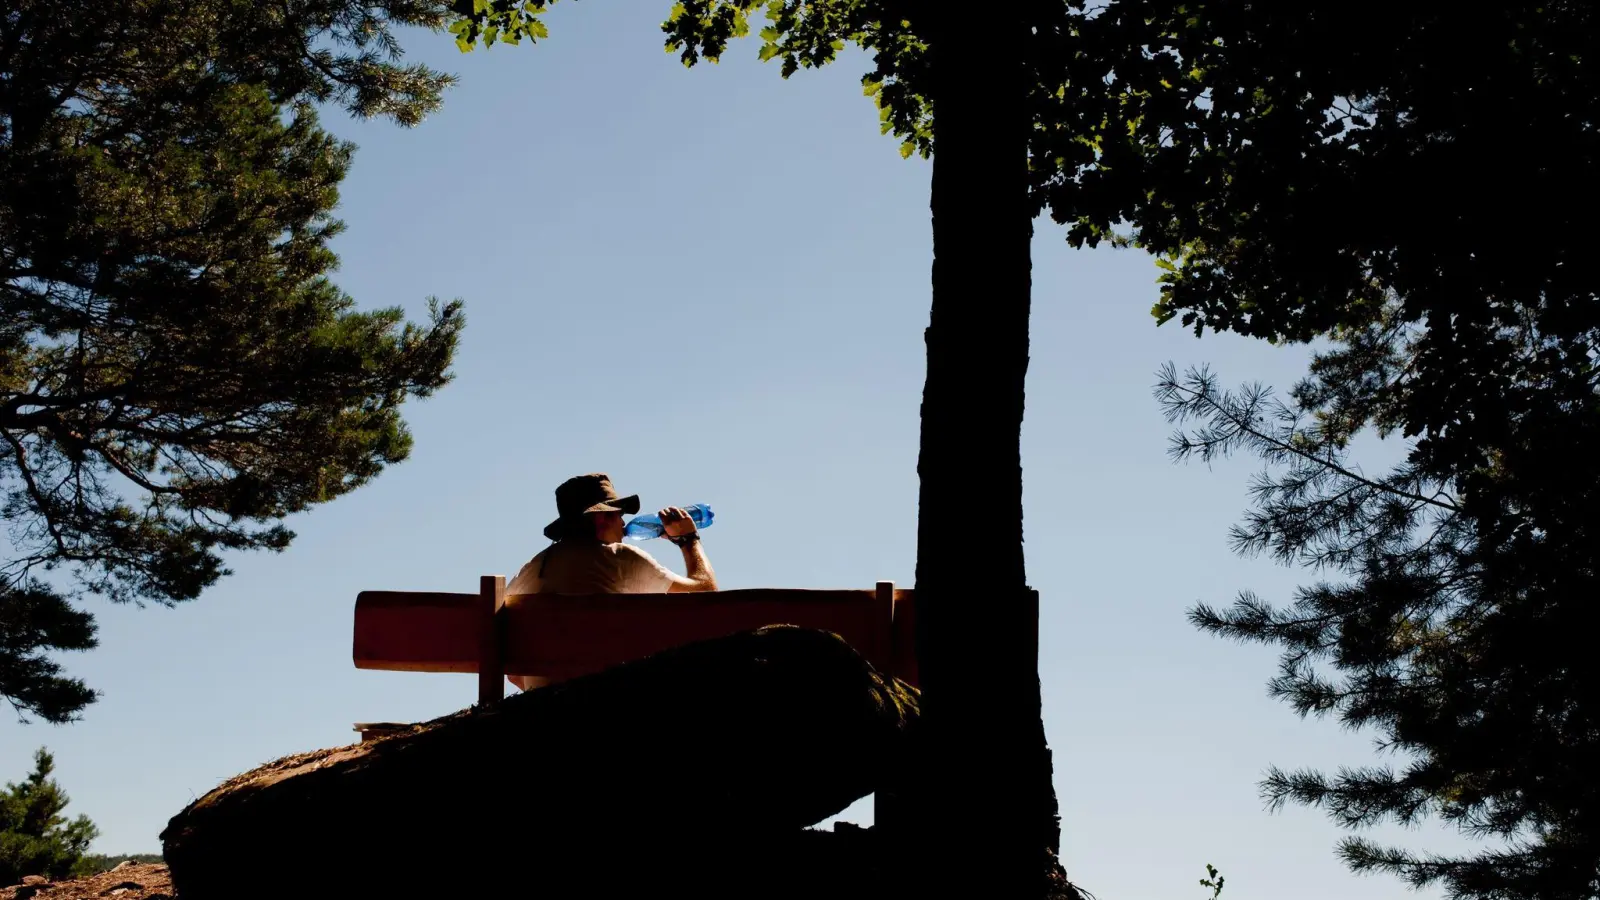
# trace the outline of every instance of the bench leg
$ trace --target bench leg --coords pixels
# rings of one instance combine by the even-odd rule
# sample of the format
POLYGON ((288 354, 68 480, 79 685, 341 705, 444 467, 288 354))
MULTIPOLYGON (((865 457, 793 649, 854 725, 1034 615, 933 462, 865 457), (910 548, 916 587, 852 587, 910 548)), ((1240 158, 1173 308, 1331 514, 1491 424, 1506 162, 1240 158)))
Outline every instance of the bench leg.
POLYGON ((504 607, 506 580, 504 576, 481 576, 480 581, 480 602, 479 690, 478 705, 482 707, 492 706, 504 698, 506 681, 502 643, 500 610, 504 607))

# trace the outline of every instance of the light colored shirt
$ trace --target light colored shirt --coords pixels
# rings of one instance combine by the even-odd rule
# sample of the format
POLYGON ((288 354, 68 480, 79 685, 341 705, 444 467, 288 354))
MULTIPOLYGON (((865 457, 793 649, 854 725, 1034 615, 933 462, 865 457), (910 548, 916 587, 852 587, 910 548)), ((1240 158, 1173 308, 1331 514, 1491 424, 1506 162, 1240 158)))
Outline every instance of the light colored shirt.
MULTIPOLYGON (((564 541, 553 544, 532 558, 507 585, 506 594, 666 593, 672 582, 672 574, 645 551, 628 544, 575 543, 564 541)), ((548 685, 549 679, 537 676, 508 676, 508 681, 523 691, 548 685)))
POLYGON ((673 582, 673 574, 641 548, 625 543, 606 544, 560 541, 540 552, 523 567, 507 586, 506 594, 666 593, 673 582))

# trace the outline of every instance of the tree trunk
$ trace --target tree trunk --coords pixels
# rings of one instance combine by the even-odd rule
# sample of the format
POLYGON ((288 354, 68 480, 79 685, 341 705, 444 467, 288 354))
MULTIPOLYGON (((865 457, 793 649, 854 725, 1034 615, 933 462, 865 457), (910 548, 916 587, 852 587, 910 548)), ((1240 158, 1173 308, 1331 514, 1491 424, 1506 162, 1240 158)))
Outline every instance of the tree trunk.
POLYGON ((1037 603, 1027 584, 1024 561, 1020 442, 1028 352, 1032 219, 1028 195, 1027 27, 1025 2, 985 6, 981 14, 957 4, 940 4, 929 25, 935 141, 931 203, 934 256, 919 467, 920 487, 916 592, 924 738, 918 782, 901 802, 932 890, 956 889, 993 898, 1040 898, 1056 888, 1059 826, 1050 755, 1042 727, 1037 640, 1037 603))

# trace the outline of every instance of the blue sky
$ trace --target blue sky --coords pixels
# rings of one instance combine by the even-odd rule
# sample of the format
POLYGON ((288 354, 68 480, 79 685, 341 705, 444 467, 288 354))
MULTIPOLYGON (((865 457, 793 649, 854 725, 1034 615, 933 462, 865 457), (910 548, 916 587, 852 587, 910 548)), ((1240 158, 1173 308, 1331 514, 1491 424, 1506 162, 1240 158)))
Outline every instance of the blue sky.
MULTIPOLYGON (((299 537, 286 553, 233 559, 234 574, 197 601, 172 610, 94 607, 102 624, 102 648, 68 662, 106 696, 73 726, 0 724, 0 781, 22 777, 34 747, 49 745, 73 806, 102 826, 99 852, 152 852, 168 817, 227 777, 285 754, 354 741, 354 721, 425 719, 460 709, 474 700, 474 677, 354 671, 350 657, 351 608, 360 589, 474 590, 479 574, 511 574, 542 546, 555 484, 575 473, 602 470, 650 506, 708 502, 718 514, 705 542, 723 587, 868 587, 881 578, 910 585, 915 561, 917 419, 929 298, 928 163, 902 160, 859 89, 860 56, 786 81, 739 43, 721 65, 686 70, 660 46, 666 0, 561 3, 548 42, 459 55, 447 35, 408 35, 410 55, 462 76, 440 113, 412 131, 327 113, 326 124, 361 147, 343 193, 340 284, 364 306, 402 305, 420 317, 428 295, 465 298, 468 322, 451 385, 406 414, 417 440, 413 457, 359 492, 289 522, 299 537)), ((1041 221, 1035 238, 1033 344, 1023 440, 1028 571, 1042 595, 1041 670, 1069 873, 1106 900, 1206 896, 1196 883, 1209 861, 1228 876, 1228 900, 1410 897, 1398 881, 1350 876, 1331 854, 1340 831, 1313 810, 1264 811, 1255 785, 1265 768, 1369 763, 1373 737, 1298 718, 1264 693, 1274 654, 1206 637, 1184 620, 1192 602, 1225 603, 1242 588, 1279 600, 1309 575, 1230 555, 1225 531, 1244 509, 1252 460, 1176 467, 1165 456, 1168 428, 1149 392, 1160 363, 1211 363, 1228 383, 1254 379, 1287 387, 1301 372, 1306 352, 1154 325, 1155 267, 1135 251, 1072 252, 1055 226, 1041 221)), ((981 495, 936 513, 953 528, 981 527, 990 509, 981 495)), ((1411 845, 1448 851, 1462 841, 1430 829, 1389 835, 1411 845)), ((658 542, 645 546, 681 571, 675 550, 658 542)), ((869 803, 843 817, 870 822, 869 803)))

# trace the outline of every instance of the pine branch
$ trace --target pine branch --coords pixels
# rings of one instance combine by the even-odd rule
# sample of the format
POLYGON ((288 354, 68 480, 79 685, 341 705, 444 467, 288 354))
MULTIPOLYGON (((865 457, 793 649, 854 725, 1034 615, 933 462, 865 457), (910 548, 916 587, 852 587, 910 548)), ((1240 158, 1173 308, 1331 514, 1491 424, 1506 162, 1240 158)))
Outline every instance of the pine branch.
MULTIPOLYGON (((1285 440, 1267 433, 1254 424, 1254 418, 1225 402, 1227 398, 1218 399, 1206 380, 1199 380, 1196 387, 1186 387, 1177 379, 1175 367, 1169 363, 1162 370, 1162 377, 1157 390, 1157 398, 1168 411, 1168 421, 1179 421, 1193 414, 1189 408, 1197 406, 1210 410, 1211 414, 1232 426, 1234 433, 1246 435, 1280 454, 1291 455, 1371 490, 1392 494, 1426 505, 1454 512, 1461 511, 1452 498, 1440 501, 1437 494, 1431 497, 1370 480, 1330 459, 1317 456, 1292 440, 1285 440)), ((1198 443, 1202 453, 1233 442, 1233 438, 1220 430, 1198 443)), ((1189 455, 1189 445, 1183 442, 1181 455, 1189 455)))

